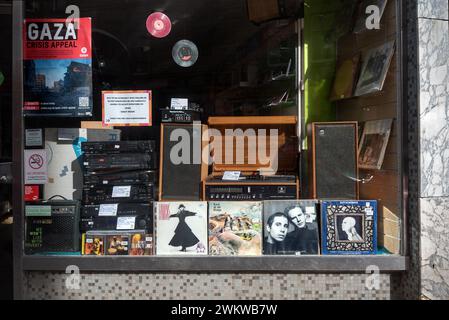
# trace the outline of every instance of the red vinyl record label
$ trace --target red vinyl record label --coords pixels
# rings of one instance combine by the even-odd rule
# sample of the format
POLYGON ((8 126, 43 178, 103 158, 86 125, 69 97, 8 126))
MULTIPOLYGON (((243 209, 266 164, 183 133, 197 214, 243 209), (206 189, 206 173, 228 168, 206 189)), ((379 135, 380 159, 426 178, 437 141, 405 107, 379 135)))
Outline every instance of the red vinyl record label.
POLYGON ((155 12, 148 16, 146 23, 146 26, 149 33, 153 36, 157 38, 163 38, 165 37, 170 33, 171 29, 171 22, 169 17, 163 13, 159 12, 155 12))

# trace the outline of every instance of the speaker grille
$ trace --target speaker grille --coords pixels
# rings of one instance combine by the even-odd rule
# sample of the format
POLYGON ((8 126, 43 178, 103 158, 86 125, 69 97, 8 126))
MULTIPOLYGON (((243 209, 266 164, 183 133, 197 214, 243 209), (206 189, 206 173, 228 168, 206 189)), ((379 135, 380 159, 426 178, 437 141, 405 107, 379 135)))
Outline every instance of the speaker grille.
POLYGON ((314 124, 315 150, 315 197, 321 199, 358 199, 358 194, 357 181, 358 177, 357 166, 357 124, 339 124, 314 124))
POLYGON ((201 164, 197 163, 201 161, 201 139, 202 131, 201 126, 185 125, 162 125, 163 148, 161 189, 161 200, 200 200, 201 188, 201 164), (171 154, 174 147, 174 155, 178 158, 188 159, 187 163, 174 164, 171 158, 171 154), (181 139, 185 139, 187 135, 190 142, 188 147, 180 149, 179 146, 181 139), (181 131, 173 132, 178 129, 185 130, 184 134, 181 131), (183 138, 179 138, 178 134, 183 134, 183 138), (171 137, 179 140, 172 141, 171 137), (187 156, 183 152, 190 152, 187 156), (194 158, 193 153, 197 153, 194 158))

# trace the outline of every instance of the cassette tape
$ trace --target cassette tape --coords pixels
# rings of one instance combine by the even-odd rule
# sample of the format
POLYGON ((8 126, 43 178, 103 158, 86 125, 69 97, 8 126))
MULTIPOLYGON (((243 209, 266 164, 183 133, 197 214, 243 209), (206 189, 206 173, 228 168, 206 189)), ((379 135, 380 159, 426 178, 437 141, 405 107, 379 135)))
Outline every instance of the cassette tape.
POLYGON ((106 173, 95 173, 88 174, 84 176, 84 185, 124 185, 143 184, 156 183, 156 171, 130 171, 128 172, 106 173))
POLYGON ((85 205, 100 204, 125 203, 148 202, 154 199, 154 184, 149 184, 143 185, 118 186, 108 185, 99 185, 83 188, 83 201, 85 205))
POLYGON ((128 153, 136 153, 153 154, 156 152, 155 147, 155 142, 150 140, 151 141, 129 141, 107 142, 86 142, 82 143, 81 148, 84 154, 95 155, 106 155, 128 153))

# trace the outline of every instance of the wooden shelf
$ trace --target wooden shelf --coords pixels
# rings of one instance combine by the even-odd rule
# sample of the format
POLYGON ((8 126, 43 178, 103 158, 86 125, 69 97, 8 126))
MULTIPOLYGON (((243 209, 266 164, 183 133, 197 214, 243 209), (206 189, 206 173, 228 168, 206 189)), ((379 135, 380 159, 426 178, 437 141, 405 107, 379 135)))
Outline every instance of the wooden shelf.
POLYGON ((230 116, 228 117, 209 117, 208 124, 212 126, 223 126, 227 125, 231 126, 238 125, 281 125, 281 124, 288 125, 297 125, 297 116, 244 116, 236 117, 230 116))

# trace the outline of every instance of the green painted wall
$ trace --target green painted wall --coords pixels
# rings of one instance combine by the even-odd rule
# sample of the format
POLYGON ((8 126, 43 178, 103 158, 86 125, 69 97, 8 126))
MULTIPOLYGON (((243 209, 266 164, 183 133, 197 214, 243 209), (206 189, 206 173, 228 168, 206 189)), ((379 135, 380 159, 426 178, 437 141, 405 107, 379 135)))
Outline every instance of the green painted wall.
POLYGON ((304 122, 306 125, 312 122, 325 121, 334 121, 336 118, 335 104, 329 101, 329 96, 333 82, 336 65, 337 15, 341 9, 343 0, 306 0, 304 15, 304 72, 305 76, 304 81, 305 88, 304 105, 304 122))

